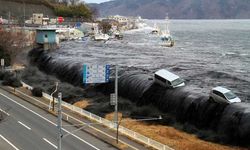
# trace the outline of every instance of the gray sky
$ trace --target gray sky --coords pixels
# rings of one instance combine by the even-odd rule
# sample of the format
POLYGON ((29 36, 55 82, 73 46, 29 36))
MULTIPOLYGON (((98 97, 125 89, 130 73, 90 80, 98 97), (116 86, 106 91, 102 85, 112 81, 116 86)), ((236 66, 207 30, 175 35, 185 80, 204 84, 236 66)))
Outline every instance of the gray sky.
POLYGON ((108 1, 110 0, 83 0, 84 2, 89 3, 99 3, 108 1))

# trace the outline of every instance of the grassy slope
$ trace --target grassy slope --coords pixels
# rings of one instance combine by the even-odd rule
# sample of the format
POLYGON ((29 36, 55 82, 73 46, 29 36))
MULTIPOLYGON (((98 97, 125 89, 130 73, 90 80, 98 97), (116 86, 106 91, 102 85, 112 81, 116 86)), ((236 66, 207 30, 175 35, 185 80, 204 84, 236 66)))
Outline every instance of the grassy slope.
MULTIPOLYGON (((121 125, 139 133, 156 140, 169 146, 177 150, 245 150, 247 149, 237 147, 227 146, 210 142, 199 139, 199 138, 192 134, 189 134, 185 132, 178 130, 170 126, 156 125, 151 125, 144 122, 136 122, 135 120, 128 118, 123 118, 122 121, 121 125)), ((82 108, 86 108, 90 105, 89 100, 85 99, 75 103, 74 105, 82 108)), ((105 118, 109 120, 113 120, 113 113, 109 113, 105 118)), ((119 114, 120 118, 121 114, 119 114)))

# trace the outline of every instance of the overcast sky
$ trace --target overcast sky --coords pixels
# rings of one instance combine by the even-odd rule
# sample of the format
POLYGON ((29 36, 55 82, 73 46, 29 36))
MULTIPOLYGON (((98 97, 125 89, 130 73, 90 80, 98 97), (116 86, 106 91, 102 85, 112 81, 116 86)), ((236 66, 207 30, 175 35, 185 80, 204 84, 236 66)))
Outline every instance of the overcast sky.
POLYGON ((105 2, 110 0, 83 0, 84 2, 89 3, 100 3, 105 2))

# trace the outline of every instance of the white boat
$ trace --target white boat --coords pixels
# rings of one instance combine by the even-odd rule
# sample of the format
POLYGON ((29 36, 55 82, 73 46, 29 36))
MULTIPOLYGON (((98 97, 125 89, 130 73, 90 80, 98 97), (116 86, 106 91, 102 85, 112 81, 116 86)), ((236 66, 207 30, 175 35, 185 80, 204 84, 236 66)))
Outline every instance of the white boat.
POLYGON ((96 41, 105 41, 109 40, 110 36, 107 34, 105 34, 100 31, 99 30, 97 25, 95 28, 94 26, 94 32, 93 39, 96 41))
POLYGON ((98 33, 94 35, 94 40, 97 41, 105 41, 109 40, 110 36, 109 38, 109 35, 101 33, 98 33))
POLYGON ((154 23, 154 26, 152 32, 151 30, 151 34, 159 34, 160 32, 160 30, 156 23, 154 23))
POLYGON ((78 40, 82 38, 83 36, 84 38, 84 36, 83 32, 77 29, 73 28, 54 28, 56 29, 57 37, 58 37, 60 41, 69 40, 78 40))
POLYGON ((113 32, 113 35, 115 39, 122 40, 123 38, 123 37, 122 33, 116 30, 116 31, 113 32))
POLYGON ((168 25, 169 24, 169 20, 167 16, 166 19, 166 23, 167 21, 165 28, 165 30, 161 32, 161 36, 159 37, 161 37, 161 41, 162 41, 161 45, 167 47, 173 47, 174 45, 174 40, 170 33, 168 25))

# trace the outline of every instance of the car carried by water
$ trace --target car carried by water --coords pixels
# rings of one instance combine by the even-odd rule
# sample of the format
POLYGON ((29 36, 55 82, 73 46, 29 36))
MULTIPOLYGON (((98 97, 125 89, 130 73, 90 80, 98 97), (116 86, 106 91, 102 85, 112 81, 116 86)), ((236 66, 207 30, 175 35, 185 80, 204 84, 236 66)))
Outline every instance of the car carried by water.
POLYGON ((228 104, 237 102, 241 102, 240 98, 235 95, 234 93, 227 89, 223 87, 219 86, 214 88, 213 88, 210 93, 210 98, 214 101, 220 103, 228 103, 228 104))
POLYGON ((154 77, 154 81, 155 83, 167 88, 175 88, 185 86, 184 80, 177 75, 165 69, 162 69, 160 70, 156 72, 155 71, 154 77))

